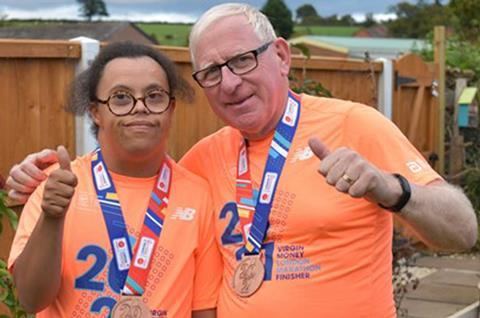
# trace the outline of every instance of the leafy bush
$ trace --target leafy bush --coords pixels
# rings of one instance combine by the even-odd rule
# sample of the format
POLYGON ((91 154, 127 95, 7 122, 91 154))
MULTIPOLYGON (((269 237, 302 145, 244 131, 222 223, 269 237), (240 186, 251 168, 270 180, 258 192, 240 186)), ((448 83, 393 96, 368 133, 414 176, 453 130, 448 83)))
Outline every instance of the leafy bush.
MULTIPOLYGON (((28 317, 24 310, 20 306, 15 290, 15 287, 12 276, 8 270, 6 262, 0 258, 0 302, 6 305, 11 314, 11 317, 20 318, 28 317)), ((17 228, 18 218, 15 212, 6 206, 6 199, 7 195, 4 190, 0 190, 0 235, 3 231, 3 218, 6 217, 10 225, 14 230, 17 228)), ((5 315, 0 315, 0 318, 9 318, 5 315)), ((0 188, 3 187, 3 182, 1 182, 0 188)))
MULTIPOLYGON (((473 43, 461 40, 455 36, 451 36, 446 41, 446 63, 448 67, 463 70, 471 70, 475 73, 473 80, 475 82, 480 80, 480 43, 473 43)), ((434 61, 433 40, 433 35, 431 32, 426 39, 430 44, 418 52, 426 61, 434 61)))
MULTIPOLYGON (((478 220, 480 223, 480 128, 467 128, 462 130, 465 140, 470 144, 466 148, 465 152, 466 164, 466 168, 463 173, 462 185, 463 189, 473 205, 478 220)), ((480 226, 479 229, 479 235, 474 250, 480 251, 480 226)), ((480 85, 480 78, 478 85, 480 85)))

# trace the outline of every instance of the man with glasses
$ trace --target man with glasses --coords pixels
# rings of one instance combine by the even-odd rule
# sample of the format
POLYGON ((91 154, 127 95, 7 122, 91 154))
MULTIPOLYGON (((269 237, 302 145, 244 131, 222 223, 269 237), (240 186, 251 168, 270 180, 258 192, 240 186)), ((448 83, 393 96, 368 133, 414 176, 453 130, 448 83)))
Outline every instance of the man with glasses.
POLYGON ((475 243, 477 230, 475 216, 470 204, 462 192, 446 184, 431 168, 397 128, 372 108, 351 102, 294 94, 289 88, 290 51, 286 40, 276 37, 270 24, 263 14, 247 5, 239 4, 223 4, 209 10, 195 23, 190 36, 190 48, 194 70, 193 77, 203 89, 213 110, 229 126, 197 143, 181 160, 181 164, 207 180, 213 190, 217 235, 224 261, 224 277, 218 305, 218 317, 395 317, 391 280, 392 211, 427 243, 434 248, 457 250, 467 249, 475 243))
MULTIPOLYGON (((437 249, 460 250, 469 248, 476 240, 476 219, 470 204, 460 191, 446 184, 431 168, 397 128, 372 108, 352 102, 294 94, 289 89, 290 52, 287 41, 277 37, 267 18, 257 10, 245 4, 222 4, 207 11, 195 24, 190 35, 190 48, 194 70, 193 77, 203 89, 213 110, 228 126, 200 141, 182 159, 180 164, 207 180, 213 192, 217 240, 220 245, 224 265, 223 280, 218 303, 218 317, 395 317, 391 280, 392 211, 429 245, 437 249)), ((25 175, 38 154, 13 170, 11 180, 25 175)))

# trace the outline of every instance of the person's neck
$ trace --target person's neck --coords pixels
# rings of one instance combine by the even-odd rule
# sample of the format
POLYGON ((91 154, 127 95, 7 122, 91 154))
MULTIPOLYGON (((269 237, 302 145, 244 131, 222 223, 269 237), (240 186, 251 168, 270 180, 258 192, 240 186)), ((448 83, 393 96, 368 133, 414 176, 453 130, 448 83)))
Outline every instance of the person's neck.
POLYGON ((166 158, 166 154, 164 152, 154 153, 147 155, 136 156, 128 155, 123 155, 123 156, 113 152, 111 148, 107 147, 101 147, 103 158, 108 168, 108 170, 120 175, 138 178, 148 178, 157 175, 163 162, 166 158))

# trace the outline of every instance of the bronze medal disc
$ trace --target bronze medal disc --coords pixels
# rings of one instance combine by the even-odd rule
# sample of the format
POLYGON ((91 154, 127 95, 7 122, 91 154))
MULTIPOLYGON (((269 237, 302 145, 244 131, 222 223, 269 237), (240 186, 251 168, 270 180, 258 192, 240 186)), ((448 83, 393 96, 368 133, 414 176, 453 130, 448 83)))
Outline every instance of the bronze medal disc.
POLYGON ((122 297, 113 308, 111 315, 112 318, 150 318, 152 317, 150 309, 145 304, 140 296, 122 296, 122 297))
POLYGON ((248 297, 255 293, 259 288, 263 281, 265 273, 265 269, 263 264, 260 259, 260 255, 245 255, 235 270, 232 281, 232 286, 235 291, 239 296, 244 297, 248 297))

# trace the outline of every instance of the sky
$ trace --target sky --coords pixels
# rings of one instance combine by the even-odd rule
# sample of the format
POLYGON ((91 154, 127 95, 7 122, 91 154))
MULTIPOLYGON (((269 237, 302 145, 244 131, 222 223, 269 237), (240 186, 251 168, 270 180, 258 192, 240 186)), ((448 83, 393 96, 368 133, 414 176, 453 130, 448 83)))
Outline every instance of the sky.
MULTIPOLYGON (((152 21, 179 22, 194 22, 202 12, 214 5, 229 1, 202 0, 103 0, 106 4, 110 17, 101 19, 109 20, 152 21)), ((0 15, 6 16, 7 19, 28 19, 32 18, 49 19, 79 19, 78 10, 79 6, 76 0, 0 0, 0 15)), ((298 7, 306 3, 312 4, 319 15, 323 16, 351 14, 356 19, 361 21, 367 13, 374 13, 374 17, 379 20, 384 20, 395 16, 387 14, 389 6, 396 4, 400 0, 375 0, 369 1, 347 0, 284 0, 294 15, 298 7)), ((260 8, 265 4, 266 0, 249 0, 244 2, 260 8)), ((417 1, 407 1, 413 3, 417 1)))

